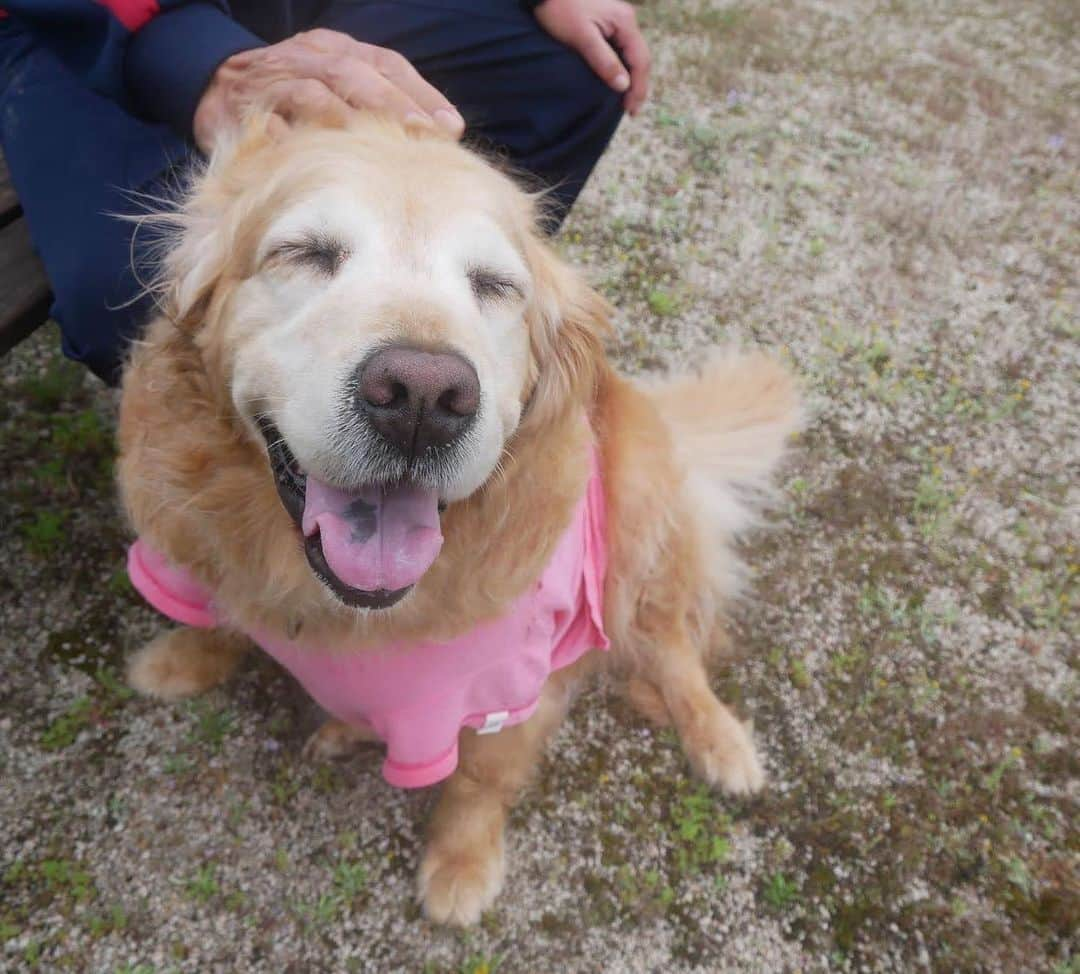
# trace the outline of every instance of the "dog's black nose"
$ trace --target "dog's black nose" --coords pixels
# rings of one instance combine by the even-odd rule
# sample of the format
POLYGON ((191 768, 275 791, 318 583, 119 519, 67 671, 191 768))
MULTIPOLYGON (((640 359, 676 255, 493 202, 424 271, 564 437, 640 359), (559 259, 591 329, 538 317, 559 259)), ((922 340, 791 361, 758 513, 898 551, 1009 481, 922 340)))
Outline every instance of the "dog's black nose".
POLYGON ((447 445, 462 435, 472 423, 480 404, 480 385, 475 369, 466 359, 455 353, 429 351, 405 345, 391 345, 371 355, 358 368, 355 402, 356 408, 382 437, 409 458, 417 458, 430 448, 447 445))

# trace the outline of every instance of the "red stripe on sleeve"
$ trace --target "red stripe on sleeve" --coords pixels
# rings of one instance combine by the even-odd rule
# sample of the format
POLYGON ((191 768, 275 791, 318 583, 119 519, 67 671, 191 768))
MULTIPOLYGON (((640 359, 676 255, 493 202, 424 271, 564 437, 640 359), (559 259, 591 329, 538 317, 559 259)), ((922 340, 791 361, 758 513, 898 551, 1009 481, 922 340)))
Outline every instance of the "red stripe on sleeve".
POLYGON ((130 31, 137 31, 153 18, 160 11, 160 4, 155 0, 95 0, 104 6, 130 31))

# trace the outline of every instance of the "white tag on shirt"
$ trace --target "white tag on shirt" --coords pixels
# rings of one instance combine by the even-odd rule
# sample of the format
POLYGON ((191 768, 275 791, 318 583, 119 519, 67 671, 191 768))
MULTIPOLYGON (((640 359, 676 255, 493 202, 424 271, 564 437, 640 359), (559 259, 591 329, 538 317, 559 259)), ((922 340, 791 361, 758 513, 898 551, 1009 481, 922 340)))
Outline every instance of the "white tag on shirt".
POLYGON ((477 734, 492 734, 500 731, 509 717, 509 711, 504 711, 490 712, 486 715, 482 726, 476 730, 477 734))

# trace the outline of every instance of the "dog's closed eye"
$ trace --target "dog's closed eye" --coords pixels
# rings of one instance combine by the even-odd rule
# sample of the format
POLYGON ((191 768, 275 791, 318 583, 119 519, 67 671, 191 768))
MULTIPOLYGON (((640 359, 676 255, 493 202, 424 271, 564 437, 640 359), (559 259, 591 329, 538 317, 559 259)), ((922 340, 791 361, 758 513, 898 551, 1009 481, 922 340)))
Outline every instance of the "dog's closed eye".
POLYGON ((494 300, 519 299, 524 297, 523 287, 516 281, 506 275, 492 269, 474 266, 467 269, 467 275, 474 295, 481 303, 494 300))
POLYGON ((311 234, 294 241, 287 241, 274 247, 267 255, 265 263, 280 262, 295 266, 305 267, 327 277, 333 276, 350 256, 349 250, 341 241, 324 234, 311 234))

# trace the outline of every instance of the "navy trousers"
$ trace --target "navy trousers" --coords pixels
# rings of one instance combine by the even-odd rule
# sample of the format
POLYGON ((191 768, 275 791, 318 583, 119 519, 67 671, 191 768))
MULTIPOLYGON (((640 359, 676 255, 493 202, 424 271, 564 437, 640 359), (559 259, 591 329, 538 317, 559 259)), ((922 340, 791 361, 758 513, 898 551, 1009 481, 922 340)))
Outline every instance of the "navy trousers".
MULTIPOLYGON (((53 316, 62 329, 64 354, 88 367, 110 384, 118 380, 126 347, 152 313, 148 298, 140 298, 136 268, 146 265, 140 238, 118 215, 137 212, 132 193, 159 194, 193 156, 193 146, 168 128, 139 119, 90 89, 26 29, 0 19, 0 141, 35 244, 46 267, 54 295, 53 316)), ((467 120, 467 136, 552 193, 554 228, 567 212, 613 134, 622 115, 621 98, 598 79, 579 56, 546 35, 529 12, 509 0, 457 0, 450 2, 330 2, 307 27, 324 26, 402 53, 428 81, 443 91, 467 120)))

